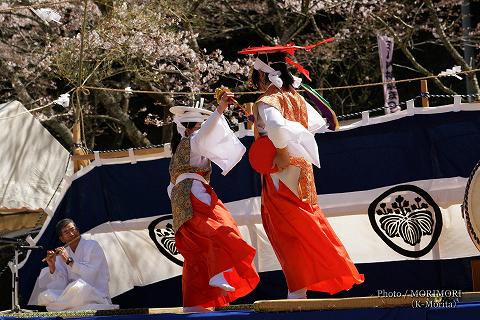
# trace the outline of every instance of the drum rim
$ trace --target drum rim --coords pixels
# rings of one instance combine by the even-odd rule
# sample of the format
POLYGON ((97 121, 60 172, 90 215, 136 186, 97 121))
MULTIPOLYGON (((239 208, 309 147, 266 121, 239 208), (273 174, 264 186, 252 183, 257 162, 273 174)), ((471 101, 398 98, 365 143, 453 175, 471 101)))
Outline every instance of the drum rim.
POLYGON ((480 251, 480 231, 475 223, 479 222, 472 215, 471 201, 469 201, 471 198, 473 190, 472 190, 471 186, 475 178, 476 179, 480 179, 480 161, 478 161, 474 168, 473 168, 466 185, 466 187, 462 207, 462 211, 468 233, 472 241, 476 248, 480 251))

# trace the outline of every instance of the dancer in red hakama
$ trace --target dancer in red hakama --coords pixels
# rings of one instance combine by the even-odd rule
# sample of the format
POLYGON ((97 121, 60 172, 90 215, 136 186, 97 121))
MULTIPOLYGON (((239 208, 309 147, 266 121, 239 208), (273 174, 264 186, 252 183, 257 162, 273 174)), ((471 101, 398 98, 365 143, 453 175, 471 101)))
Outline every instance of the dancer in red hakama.
POLYGON ((285 50, 260 46, 260 51, 256 52, 250 48, 239 52, 244 54, 263 53, 256 58, 253 68, 251 83, 264 93, 256 102, 254 108, 256 141, 250 153, 252 165, 259 168, 264 167, 262 174, 262 200, 261 213, 264 228, 282 268, 288 287, 288 298, 300 299, 305 298, 307 290, 326 292, 332 294, 349 288, 364 281, 364 276, 358 272, 347 252, 318 205, 313 173, 312 164, 319 166, 318 148, 312 132, 320 132, 325 129, 326 121, 304 99, 295 89, 302 80, 289 74, 285 61, 293 62, 284 55, 285 50), (273 165, 268 165, 266 172, 263 160, 268 156, 264 152, 270 144, 272 151, 273 165))
POLYGON ((231 130, 222 115, 233 95, 225 92, 216 111, 212 112, 198 107, 174 107, 169 110, 173 113, 177 130, 176 135, 179 139, 172 138, 172 157, 170 165, 171 182, 168 190, 171 201, 176 244, 178 250, 184 258, 182 278, 183 305, 186 312, 197 312, 208 311, 207 307, 223 306, 251 292, 259 282, 259 277, 252 263, 256 250, 243 240, 235 221, 209 184, 211 170, 210 160, 217 164, 226 175, 240 160, 245 152, 245 148, 231 130))

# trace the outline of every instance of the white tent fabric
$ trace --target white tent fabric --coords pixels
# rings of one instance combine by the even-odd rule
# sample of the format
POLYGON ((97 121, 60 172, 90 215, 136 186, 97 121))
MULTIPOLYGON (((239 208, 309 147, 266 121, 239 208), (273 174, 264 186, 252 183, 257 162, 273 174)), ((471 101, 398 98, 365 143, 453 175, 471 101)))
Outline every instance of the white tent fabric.
POLYGON ((61 183, 65 173, 71 174, 72 168, 69 159, 69 153, 19 101, 13 101, 0 105, 0 208, 15 209, 13 208, 42 209, 51 214, 47 208, 52 196, 61 194, 62 185, 55 194, 57 188, 61 183))

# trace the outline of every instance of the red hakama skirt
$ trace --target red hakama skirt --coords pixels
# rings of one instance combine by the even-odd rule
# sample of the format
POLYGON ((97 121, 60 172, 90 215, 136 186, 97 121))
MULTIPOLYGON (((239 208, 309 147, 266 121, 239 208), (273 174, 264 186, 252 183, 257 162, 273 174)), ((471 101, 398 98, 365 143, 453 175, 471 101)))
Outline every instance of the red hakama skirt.
POLYGON ((199 200, 192 194, 190 196, 193 208, 193 217, 182 225, 175 235, 176 247, 184 258, 182 279, 183 307, 199 306, 208 307, 223 306, 251 292, 259 282, 259 277, 254 266, 253 261, 256 251, 253 247, 243 240, 236 224, 230 213, 209 185, 205 185, 206 190, 211 196, 211 206, 207 205, 199 200), (236 289, 232 292, 227 292, 219 288, 210 286, 209 281, 212 276, 230 269, 231 272, 224 272, 225 280, 236 289))
POLYGON ((278 192, 275 188, 272 179, 269 175, 264 175, 262 190, 262 220, 264 228, 282 268, 290 293, 305 288, 309 290, 325 292, 332 294, 349 289, 355 284, 360 284, 364 282, 364 274, 359 274, 348 254, 318 205, 311 205, 302 201, 287 187, 280 180, 278 192))

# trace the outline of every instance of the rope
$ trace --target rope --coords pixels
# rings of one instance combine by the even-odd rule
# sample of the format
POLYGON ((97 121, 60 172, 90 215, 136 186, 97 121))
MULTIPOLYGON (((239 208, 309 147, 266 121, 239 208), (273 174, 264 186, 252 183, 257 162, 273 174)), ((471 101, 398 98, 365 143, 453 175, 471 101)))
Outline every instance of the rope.
POLYGON ((83 77, 83 72, 84 50, 84 42, 87 20, 87 8, 88 0, 84 0, 83 16, 83 20, 82 25, 80 36, 80 52, 79 65, 78 82, 78 86, 75 92, 76 94, 77 109, 75 113, 75 120, 80 122, 81 133, 80 140, 86 146, 86 141, 84 124, 84 120, 80 94, 83 93, 87 95, 89 94, 89 91, 82 86, 87 80, 90 75, 85 80, 83 77))
MULTIPOLYGON (((344 120, 350 118, 356 117, 357 116, 361 116, 363 112, 372 112, 381 111, 386 109, 390 109, 390 107, 378 107, 380 108, 371 109, 358 112, 337 116, 337 119, 340 120, 344 120)), ((402 104, 406 104, 404 103, 403 102, 398 105, 394 106, 396 107, 400 106, 402 104)))
POLYGON ((84 0, 83 20, 80 35, 80 48, 79 67, 78 86, 81 86, 83 80, 83 70, 84 50, 84 40, 86 28, 87 18, 87 6, 88 0, 84 0))
POLYGON ((420 97, 433 98, 450 98, 455 96, 459 96, 463 98, 469 98, 480 97, 480 94, 474 94, 456 95, 438 94, 429 94, 428 92, 426 93, 422 93, 421 92, 420 97))
MULTIPOLYGON (((392 107, 380 107, 378 108, 365 110, 348 114, 337 116, 338 121, 339 120, 344 120, 348 118, 352 118, 357 116, 361 116, 363 112, 374 112, 392 108, 406 106, 406 102, 400 102, 399 104, 392 107)), ((431 94, 427 92, 426 93, 422 93, 412 99, 416 100, 420 98, 452 98, 456 96, 459 96, 463 98, 468 98, 472 97, 472 98, 477 96, 480 97, 480 94, 469 94, 463 95, 441 94, 431 94)))
POLYGON ((81 133, 80 141, 86 146, 85 130, 84 125, 84 121, 83 112, 80 101, 80 96, 78 92, 78 90, 76 93, 78 109, 79 113, 79 119, 80 123, 81 133))
POLYGON ((55 103, 53 101, 49 103, 43 106, 42 106, 32 109, 24 111, 12 116, 2 117, 0 117, 0 120, 4 120, 18 117, 23 115, 29 113, 36 111, 38 111, 42 109, 46 108, 55 103))
MULTIPOLYGON (((32 109, 27 110, 12 116, 2 117, 0 117, 0 120, 2 120, 14 118, 21 116, 25 114, 41 110, 50 106, 55 103, 55 101, 51 101, 53 102, 50 102, 45 105, 32 109)), ((71 89, 66 93, 69 93, 73 91, 75 89, 71 89)))
MULTIPOLYGON (((161 91, 138 90, 130 90, 129 93, 152 94, 168 95, 177 96, 191 96, 192 92, 183 92, 161 91)), ((98 90, 114 92, 118 92, 125 93, 125 89, 115 88, 100 87, 88 86, 83 86, 83 88, 94 90, 98 90)), ((240 92, 232 92, 235 94, 239 95, 256 94, 260 94, 264 92, 259 91, 242 91, 244 92, 238 91, 240 92)), ((215 92, 205 92, 199 91, 192 94, 199 95, 215 95, 215 92)))
MULTIPOLYGON (((364 84, 353 85, 347 86, 332 87, 328 88, 324 88, 314 89, 317 90, 323 90, 325 91, 342 89, 357 88, 374 86, 378 86, 382 85, 409 82, 415 81, 432 79, 437 78, 449 77, 451 75, 430 75, 432 76, 427 76, 405 79, 388 81, 384 82, 379 82, 364 84)), ((466 74, 475 73, 479 71, 480 71, 480 69, 473 69, 469 71, 462 71, 455 74, 466 74)))
MULTIPOLYGON (((428 76, 396 80, 381 82, 343 86, 332 87, 326 88, 317 88, 314 90, 321 91, 326 91, 346 89, 359 88, 377 86, 381 86, 389 84, 409 82, 422 80, 426 80, 436 78, 441 78, 450 76, 448 75, 431 75, 433 76, 428 76)), ((128 92, 137 93, 169 95, 178 96, 182 95, 187 96, 192 95, 192 92, 182 92, 160 91, 138 90, 132 90, 128 92)), ((115 92, 121 92, 125 93, 125 89, 115 88, 102 87, 90 86, 83 86, 84 89, 99 90, 115 92)), ((243 95, 262 94, 264 91, 238 91, 233 93, 237 95, 243 95)), ((474 70, 458 72, 457 74, 464 74, 475 73, 480 71, 480 69, 472 69, 474 70)), ((201 95, 215 95, 215 92, 203 92, 201 91, 194 94, 201 95)), ((302 90, 296 90, 300 92, 304 90, 302 90)))
MULTIPOLYGON (((465 94, 461 95, 441 94, 432 94, 428 93, 422 93, 414 98, 414 100, 424 97, 429 98, 451 98, 457 96, 464 98, 469 98, 480 97, 480 94, 465 94)), ((31 112, 38 111, 48 107, 55 103, 53 102, 48 103, 48 104, 16 114, 16 115, 4 117, 0 117, 0 120, 4 120, 18 117, 31 112)), ((370 109, 358 112, 337 116, 337 120, 342 120, 350 117, 359 116, 366 111, 371 112, 380 111, 388 108, 384 107, 378 107, 380 108, 370 109)), ((83 86, 76 89, 80 90, 86 94, 90 94, 89 89, 97 89, 94 87, 89 87, 83 86)), ((124 89, 102 88, 96 88, 99 89, 105 89, 111 91, 115 91, 124 92, 124 89)), ((400 107, 407 104, 404 102, 400 102, 399 104, 393 107, 400 107)), ((134 92, 140 92, 142 93, 147 91, 145 91, 131 90, 134 92)), ((170 94, 184 94, 182 93, 175 93, 167 92, 170 94)), ((147 93, 160 93, 158 92, 152 91, 147 93)), ((171 124, 171 122, 166 122, 163 124, 171 124)), ((71 89, 69 92, 73 91, 75 89, 71 89)))
MULTIPOLYGON (((392 107, 381 107, 373 109, 370 109, 362 111, 352 113, 344 115, 337 116, 338 121, 339 120, 343 120, 348 118, 352 118, 357 116, 361 116, 363 112, 368 112, 368 113, 372 112, 381 111, 388 109, 399 107, 406 106, 406 102, 400 102, 399 104, 392 107)), ((423 96, 421 95, 419 95, 412 99, 415 100, 419 98, 423 96)))
MULTIPOLYGON (((361 116, 363 112, 368 112, 368 113, 380 111, 384 111, 384 110, 398 107, 403 108, 408 103, 403 101, 398 104, 392 107, 381 107, 360 111, 338 116, 337 117, 338 120, 343 120, 356 117, 361 116)), ((423 97, 430 98, 438 98, 436 97, 445 98, 452 98, 456 96, 460 96, 463 98, 467 98, 471 97, 480 96, 480 94, 456 95, 436 95, 427 93, 423 93, 413 98, 413 101, 423 97)), ((149 148, 162 147, 165 145, 161 144, 162 145, 153 145, 145 147, 141 147, 133 148, 135 150, 149 148)), ((99 151, 101 153, 103 152, 128 151, 128 149, 115 149, 117 150, 99 151)), ((169 125, 174 122, 165 122, 161 125, 169 125)), ((243 123, 242 121, 238 123, 243 123)), ((92 151, 88 149, 90 152, 92 151)))
MULTIPOLYGON (((157 145, 153 145, 130 148, 122 149, 117 149, 109 150, 99 151, 99 153, 103 153, 120 152, 125 152, 129 150, 129 149, 138 150, 149 149, 156 148, 160 148, 165 146, 165 144, 161 144, 157 145)), ((88 149, 90 153, 93 153, 93 151, 89 149, 88 149)))
MULTIPOLYGON (((54 192, 49 200, 45 206, 47 209, 53 199, 59 188, 63 180, 63 177, 57 185, 54 192)), ((43 210, 39 217, 35 223, 34 227, 36 227, 40 225, 40 222, 45 214, 45 210, 44 212, 43 210)), ((67 160, 63 176, 65 176, 67 172, 71 158, 72 155, 70 154, 67 160)))

